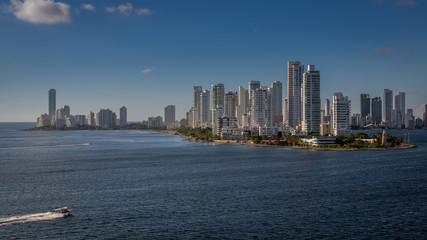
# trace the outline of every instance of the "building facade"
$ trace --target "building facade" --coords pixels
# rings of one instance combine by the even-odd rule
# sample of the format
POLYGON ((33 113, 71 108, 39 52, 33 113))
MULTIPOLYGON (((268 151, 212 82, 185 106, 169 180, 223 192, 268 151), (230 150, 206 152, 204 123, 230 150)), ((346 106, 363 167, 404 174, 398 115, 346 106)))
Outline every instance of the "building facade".
POLYGON ((164 110, 165 126, 169 129, 173 128, 176 120, 175 113, 175 105, 167 105, 164 110))
POLYGON ((301 97, 304 67, 299 61, 289 61, 287 65, 288 69, 287 94, 287 111, 286 115, 287 119, 287 124, 291 127, 295 127, 301 124, 302 118, 302 101, 301 97))
POLYGON ((349 100, 347 96, 345 96, 340 92, 334 94, 333 99, 331 113, 331 134, 337 136, 346 136, 350 134, 351 133, 350 124, 351 101, 349 100))
POLYGON ((308 65, 307 72, 308 73, 304 73, 303 78, 302 96, 303 104, 303 109, 302 132, 306 134, 310 134, 314 136, 320 136, 321 112, 320 86, 320 72, 315 70, 315 65, 308 65))

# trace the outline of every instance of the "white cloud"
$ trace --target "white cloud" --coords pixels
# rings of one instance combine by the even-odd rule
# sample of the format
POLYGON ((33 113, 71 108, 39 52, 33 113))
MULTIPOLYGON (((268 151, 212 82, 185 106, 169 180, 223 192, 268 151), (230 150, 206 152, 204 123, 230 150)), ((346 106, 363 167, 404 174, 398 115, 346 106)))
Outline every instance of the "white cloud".
POLYGON ((152 15, 151 10, 147 8, 142 8, 138 9, 135 9, 135 13, 138 15, 147 16, 152 15))
POLYGON ((95 6, 92 4, 83 4, 82 7, 82 9, 86 10, 93 11, 95 10, 95 6))
POLYGON ((147 8, 143 8, 135 9, 132 4, 128 2, 128 3, 116 6, 117 7, 106 7, 106 11, 110 13, 119 13, 123 15, 127 15, 127 16, 133 13, 134 13, 141 16, 147 16, 152 15, 152 14, 151 10, 147 8))
POLYGON ((53 24, 62 22, 67 23, 71 22, 70 5, 52 0, 11 0, 10 10, 18 19, 32 23, 41 24, 53 24))
POLYGON ((155 68, 145 68, 147 69, 143 69, 141 72, 145 74, 152 72, 154 69, 155 68))
POLYGON ((128 2, 127 4, 123 4, 116 7, 108 7, 107 6, 106 11, 112 13, 119 12, 121 14, 125 15, 129 15, 134 9, 133 5, 132 4, 128 2))

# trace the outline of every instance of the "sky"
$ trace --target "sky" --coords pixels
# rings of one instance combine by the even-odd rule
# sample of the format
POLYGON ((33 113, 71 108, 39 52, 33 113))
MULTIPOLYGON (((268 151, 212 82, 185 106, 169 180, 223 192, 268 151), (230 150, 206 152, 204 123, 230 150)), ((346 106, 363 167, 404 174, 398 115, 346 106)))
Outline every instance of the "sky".
POLYGON ((176 104, 177 118, 182 118, 191 107, 193 86, 200 85, 209 90, 212 84, 225 83, 225 91, 237 91, 239 84, 247 88, 249 80, 259 80, 264 87, 275 81, 283 81, 283 97, 286 97, 287 61, 300 61, 303 65, 314 64, 321 74, 321 92, 322 102, 327 98, 331 99, 334 92, 341 92, 350 98, 353 113, 360 112, 360 93, 369 93, 371 97, 382 96, 383 89, 387 88, 397 92, 406 92, 406 108, 412 108, 417 116, 422 116, 427 99, 426 49, 427 37, 427 0, 349 0, 253 1, 249 0, 221 1, 178 1, 154 0, 150 1, 78 0, 2 0, 0 7, 0 122, 29 121, 34 122, 39 115, 48 112, 48 90, 55 87, 57 94, 57 108, 69 104, 72 115, 83 114, 106 107, 118 113, 121 106, 128 107, 128 121, 142 121, 151 116, 164 116, 164 106, 176 104))

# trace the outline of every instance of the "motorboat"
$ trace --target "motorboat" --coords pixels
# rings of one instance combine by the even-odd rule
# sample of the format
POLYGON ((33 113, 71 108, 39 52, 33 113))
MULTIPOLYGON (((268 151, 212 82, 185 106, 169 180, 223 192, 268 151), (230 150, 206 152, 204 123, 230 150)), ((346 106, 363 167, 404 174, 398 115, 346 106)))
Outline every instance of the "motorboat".
POLYGON ((54 209, 55 212, 61 214, 63 214, 64 217, 71 216, 71 213, 73 209, 68 209, 67 207, 63 207, 63 208, 54 209))

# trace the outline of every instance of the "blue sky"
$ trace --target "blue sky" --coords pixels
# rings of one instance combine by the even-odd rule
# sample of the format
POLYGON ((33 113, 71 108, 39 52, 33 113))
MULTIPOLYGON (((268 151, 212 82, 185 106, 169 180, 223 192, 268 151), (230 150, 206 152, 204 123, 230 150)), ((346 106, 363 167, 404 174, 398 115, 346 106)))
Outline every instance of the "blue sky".
POLYGON ((286 61, 298 60, 305 64, 314 64, 321 73, 321 95, 323 100, 332 96, 334 92, 340 91, 352 99, 352 112, 359 112, 359 93, 370 93, 371 97, 381 96, 384 88, 406 92, 406 107, 415 109, 418 116, 422 113, 422 104, 427 103, 426 46, 427 1, 414 0, 258 1, 166 1, 50 0, 0 1, 0 121, 35 121, 37 116, 47 112, 47 93, 50 88, 57 89, 57 108, 67 103, 71 108, 72 114, 86 114, 90 111, 98 112, 100 108, 109 108, 118 113, 120 106, 128 106, 128 120, 141 121, 150 116, 163 116, 165 105, 176 104, 177 118, 182 118, 192 103, 192 87, 197 84, 209 89, 211 84, 224 83, 227 91, 236 91, 239 84, 246 88, 249 80, 258 80, 265 86, 276 80, 282 81, 286 95, 286 61))

